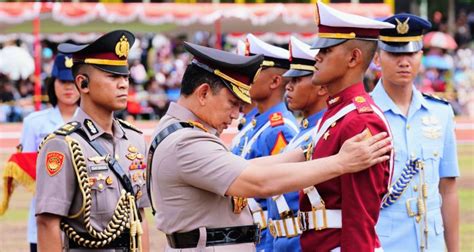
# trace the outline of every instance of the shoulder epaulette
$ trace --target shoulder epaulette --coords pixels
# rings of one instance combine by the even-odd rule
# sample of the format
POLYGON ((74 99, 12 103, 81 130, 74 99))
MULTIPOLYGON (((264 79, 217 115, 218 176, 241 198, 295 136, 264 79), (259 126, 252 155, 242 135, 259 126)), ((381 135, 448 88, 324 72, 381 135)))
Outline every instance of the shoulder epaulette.
POLYGON ((76 121, 71 122, 67 123, 66 124, 62 126, 54 132, 54 134, 66 136, 71 134, 79 128, 81 127, 80 123, 76 121))
POLYGON ((132 130, 137 132, 141 134, 143 134, 143 132, 136 127, 130 123, 124 120, 120 119, 118 119, 119 123, 124 127, 132 130))
POLYGON ((273 128, 274 127, 285 124, 284 123, 284 120, 282 114, 283 113, 278 112, 274 112, 276 113, 271 114, 269 118, 270 122, 270 124, 273 128))
POLYGON ((355 96, 352 101, 356 108, 359 114, 360 113, 368 113, 373 112, 373 110, 369 102, 362 96, 355 96))
POLYGON ((55 137, 56 135, 55 133, 51 133, 49 134, 45 137, 43 139, 40 144, 39 143, 38 150, 37 149, 38 153, 46 143, 47 142, 55 137))
POLYGON ((437 101, 443 103, 447 105, 449 105, 449 101, 441 97, 437 96, 433 94, 426 93, 422 93, 422 95, 426 98, 430 100, 437 101))

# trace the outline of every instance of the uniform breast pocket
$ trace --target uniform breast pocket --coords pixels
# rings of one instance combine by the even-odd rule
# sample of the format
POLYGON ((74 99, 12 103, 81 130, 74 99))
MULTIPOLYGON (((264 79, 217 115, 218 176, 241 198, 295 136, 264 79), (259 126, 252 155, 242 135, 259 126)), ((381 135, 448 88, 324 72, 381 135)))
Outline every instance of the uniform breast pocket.
POLYGON ((442 157, 443 153, 442 154, 443 149, 440 147, 443 145, 433 145, 429 146, 425 144, 422 148, 423 159, 424 165, 424 169, 426 182, 431 183, 437 183, 439 180, 439 172, 440 158, 442 157))
POLYGON ((105 172, 95 173, 89 174, 89 184, 91 185, 92 207, 92 213, 98 214, 102 214, 107 213, 113 211, 117 203, 119 197, 119 193, 117 181, 116 177, 109 171, 105 172))

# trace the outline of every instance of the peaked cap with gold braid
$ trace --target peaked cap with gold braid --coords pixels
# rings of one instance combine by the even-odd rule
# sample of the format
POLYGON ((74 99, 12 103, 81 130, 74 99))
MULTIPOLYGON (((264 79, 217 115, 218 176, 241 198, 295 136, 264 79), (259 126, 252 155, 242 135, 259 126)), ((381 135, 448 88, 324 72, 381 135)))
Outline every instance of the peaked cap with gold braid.
POLYGON ((381 30, 379 38, 379 46, 382 50, 394 53, 410 53, 419 51, 423 48, 422 35, 424 30, 429 30, 431 27, 431 22, 417 16, 405 13, 401 13, 390 17, 383 21, 396 25, 396 28, 381 30))
POLYGON ((335 46, 351 39, 362 40, 377 40, 380 30, 394 28, 395 26, 389 23, 383 22, 357 15, 346 13, 335 9, 319 1, 316 2, 315 19, 316 24, 318 27, 318 36, 314 42, 312 48, 319 49, 335 46))
POLYGON ((249 56, 243 56, 215 49, 197 45, 191 43, 185 42, 185 49, 194 56, 192 64, 219 77, 230 91, 239 99, 247 103, 251 103, 249 91, 250 87, 258 73, 263 59, 263 55, 249 56))
POLYGON ((73 62, 75 64, 90 64, 103 71, 115 74, 124 75, 129 75, 128 61, 127 61, 130 48, 131 48, 135 41, 135 37, 131 32, 124 30, 117 30, 108 33, 102 36, 90 44, 78 45, 67 43, 63 43, 58 46, 58 50, 63 53, 72 54, 73 62))
POLYGON ((316 64, 315 57, 319 53, 319 49, 311 49, 311 46, 299 40, 295 37, 291 35, 289 44, 290 58, 290 69, 284 73, 283 77, 301 77, 305 76, 312 75, 316 69, 314 65, 316 64))

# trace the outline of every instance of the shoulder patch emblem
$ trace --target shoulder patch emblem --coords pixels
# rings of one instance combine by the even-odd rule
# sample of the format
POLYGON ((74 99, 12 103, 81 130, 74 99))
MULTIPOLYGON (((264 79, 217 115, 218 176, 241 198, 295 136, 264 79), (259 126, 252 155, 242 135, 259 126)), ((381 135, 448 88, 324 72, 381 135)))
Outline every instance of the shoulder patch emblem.
POLYGON ((437 101, 443 103, 447 105, 449 105, 449 101, 441 97, 437 96, 433 94, 426 93, 422 93, 422 95, 426 98, 430 100, 437 101))
POLYGON ((270 125, 273 127, 280 126, 278 125, 283 125, 284 123, 283 117, 281 113, 279 112, 277 112, 270 115, 270 125))
POLYGON ((121 119, 118 119, 119 123, 124 127, 135 131, 141 134, 143 134, 143 132, 137 128, 137 127, 126 121, 121 119))
POLYGON ((353 98, 353 102, 357 109, 358 113, 366 113, 373 112, 372 108, 371 108, 370 104, 364 97, 360 96, 355 96, 357 97, 353 98))
POLYGON ((55 176, 62 168, 64 161, 64 155, 63 153, 52 151, 54 152, 48 152, 46 155, 46 170, 49 176, 55 176))

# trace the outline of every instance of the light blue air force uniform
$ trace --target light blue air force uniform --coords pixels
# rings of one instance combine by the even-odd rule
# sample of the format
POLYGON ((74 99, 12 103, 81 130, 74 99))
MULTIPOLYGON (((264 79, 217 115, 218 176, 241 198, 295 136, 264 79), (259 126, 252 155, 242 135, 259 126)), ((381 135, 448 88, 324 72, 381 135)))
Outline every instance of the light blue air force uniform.
MULTIPOLYGON (((268 201, 268 217, 272 220, 270 225, 274 227, 275 232, 277 237, 274 238, 273 245, 273 251, 277 252, 278 251, 284 252, 289 251, 297 252, 301 250, 299 235, 292 237, 290 237, 297 234, 298 224, 296 217, 299 209, 299 192, 295 191, 274 197, 268 201), (291 215, 294 219, 297 225, 292 228, 293 222, 292 220, 287 220, 287 228, 289 233, 288 237, 280 237, 279 230, 284 230, 282 219, 280 213, 287 207, 283 205, 286 204, 291 211, 291 215), (277 203, 284 206, 278 207, 277 203)), ((312 143, 317 129, 316 125, 319 120, 324 114, 325 110, 323 110, 304 119, 300 122, 299 132, 289 143, 284 150, 284 152, 291 151, 301 147, 301 146, 306 147, 312 143)), ((291 218, 292 217, 287 217, 286 219, 291 218)))
MULTIPOLYGON (((252 123, 253 128, 244 136, 244 146, 240 155, 246 159, 251 159, 259 157, 268 156, 275 154, 280 153, 288 143, 298 132, 297 122, 294 116, 287 108, 285 104, 282 101, 265 112, 256 116, 252 123)), ((269 233, 268 228, 262 229, 261 242, 257 246, 257 251, 272 251, 273 245, 273 238, 269 233)), ((255 198, 256 203, 258 203, 258 207, 267 215, 267 199, 255 198)), ((252 202, 249 202, 250 209, 254 212, 252 209, 252 202)), ((259 216, 258 213, 253 216, 259 216)))
POLYGON ((250 123, 258 112, 258 108, 254 108, 246 114, 245 113, 239 121, 239 131, 233 139, 230 148, 231 152, 239 156, 241 152, 245 143, 245 137, 248 132, 253 128, 253 125, 250 123))
MULTIPOLYGON (((61 126, 65 124, 58 107, 53 108, 50 108, 40 111, 32 113, 25 118, 23 122, 23 128, 21 138, 22 152, 36 152, 43 138, 61 126)), ((27 232, 28 243, 37 243, 37 230, 35 214, 35 205, 36 197, 33 197, 29 210, 29 214, 27 232)))
MULTIPOLYGON (((446 102, 423 94, 413 87, 413 94, 407 117, 405 116, 390 98, 384 89, 381 80, 372 92, 372 98, 384 113, 392 131, 395 154, 395 164, 392 185, 399 179, 409 159, 418 158, 424 162, 424 178, 428 188, 426 204, 428 236, 427 241, 427 251, 445 251, 444 230, 441 212, 441 196, 438 189, 440 178, 458 177, 459 173, 454 132, 454 116, 451 106, 446 102)), ((409 217, 408 212, 418 213, 417 201, 420 191, 420 172, 418 172, 407 185, 405 190, 398 200, 382 209, 376 229, 378 236, 382 243, 382 247, 386 252, 397 251, 419 251, 421 244, 426 238, 420 234, 425 226, 423 217, 418 224, 415 217, 409 217), (411 207, 408 211, 406 204, 411 207)))

